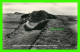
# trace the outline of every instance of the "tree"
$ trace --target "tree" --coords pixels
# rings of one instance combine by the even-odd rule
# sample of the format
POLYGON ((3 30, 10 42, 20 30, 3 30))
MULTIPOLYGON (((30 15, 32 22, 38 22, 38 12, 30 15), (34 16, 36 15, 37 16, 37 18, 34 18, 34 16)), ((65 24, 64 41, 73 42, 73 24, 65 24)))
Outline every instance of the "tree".
POLYGON ((47 19, 48 15, 47 16, 48 13, 43 10, 39 10, 41 11, 34 11, 29 15, 31 16, 30 21, 36 22, 40 22, 39 21, 47 19))

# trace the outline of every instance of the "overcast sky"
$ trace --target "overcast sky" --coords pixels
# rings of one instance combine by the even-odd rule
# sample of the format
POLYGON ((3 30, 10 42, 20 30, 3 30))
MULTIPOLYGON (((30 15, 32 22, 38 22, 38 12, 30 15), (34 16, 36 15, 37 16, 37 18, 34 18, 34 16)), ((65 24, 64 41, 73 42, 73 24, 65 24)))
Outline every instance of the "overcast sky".
POLYGON ((16 12, 27 13, 31 13, 32 11, 39 10, 44 10, 48 12, 49 13, 56 15, 77 15, 77 3, 3 3, 3 13, 12 13, 16 12))

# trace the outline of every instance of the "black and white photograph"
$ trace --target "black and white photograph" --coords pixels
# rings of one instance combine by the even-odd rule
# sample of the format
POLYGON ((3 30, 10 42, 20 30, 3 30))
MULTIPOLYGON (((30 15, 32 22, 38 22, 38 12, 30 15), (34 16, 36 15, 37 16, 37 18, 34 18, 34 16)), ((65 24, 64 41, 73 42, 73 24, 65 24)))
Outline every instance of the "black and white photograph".
POLYGON ((45 2, 41 3, 37 2, 33 3, 20 3, 4 2, 3 5, 3 12, 2 10, 3 15, 2 13, 3 19, 3 49, 10 49, 10 50, 14 49, 12 50, 17 49, 15 50, 19 49, 32 50, 39 50, 37 49, 45 50, 43 49, 48 50, 50 49, 55 50, 55 49, 58 50, 64 49, 68 50, 73 49, 77 49, 77 36, 78 38, 77 31, 77 20, 78 22, 77 15, 77 3, 75 2, 71 3, 73 2, 69 3, 71 2, 67 3, 55 3, 45 2))

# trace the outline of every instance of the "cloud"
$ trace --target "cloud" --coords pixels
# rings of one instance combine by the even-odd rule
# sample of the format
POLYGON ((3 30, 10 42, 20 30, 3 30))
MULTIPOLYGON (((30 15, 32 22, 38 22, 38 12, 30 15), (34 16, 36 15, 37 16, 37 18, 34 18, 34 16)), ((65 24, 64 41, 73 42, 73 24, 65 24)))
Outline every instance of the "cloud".
POLYGON ((35 10, 44 10, 48 12, 49 13, 57 15, 77 15, 77 3, 3 3, 3 13, 12 13, 17 12, 26 13, 30 13, 35 10))

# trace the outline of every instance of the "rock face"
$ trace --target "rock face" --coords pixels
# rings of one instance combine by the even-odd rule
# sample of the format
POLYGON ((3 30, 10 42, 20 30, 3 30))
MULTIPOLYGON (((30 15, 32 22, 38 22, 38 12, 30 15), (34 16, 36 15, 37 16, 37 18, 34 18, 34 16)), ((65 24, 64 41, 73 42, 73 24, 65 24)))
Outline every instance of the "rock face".
POLYGON ((6 38, 5 41, 2 42, 4 42, 3 47, 5 49, 76 49, 77 45, 77 35, 73 33, 71 33, 70 29, 64 25, 64 22, 60 20, 54 19, 50 19, 48 23, 47 22, 47 27, 43 27, 45 28, 41 30, 39 30, 25 31, 24 29, 24 25, 25 23, 21 25, 19 25, 18 29, 17 29, 12 33, 10 34, 10 38, 6 38), (50 28, 63 28, 66 30, 50 30, 50 28))

